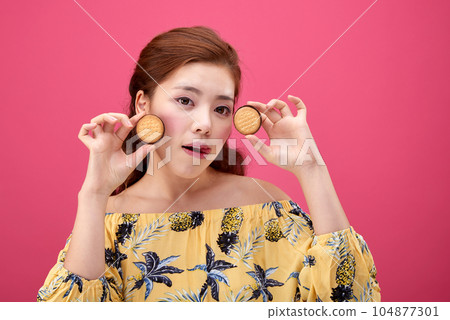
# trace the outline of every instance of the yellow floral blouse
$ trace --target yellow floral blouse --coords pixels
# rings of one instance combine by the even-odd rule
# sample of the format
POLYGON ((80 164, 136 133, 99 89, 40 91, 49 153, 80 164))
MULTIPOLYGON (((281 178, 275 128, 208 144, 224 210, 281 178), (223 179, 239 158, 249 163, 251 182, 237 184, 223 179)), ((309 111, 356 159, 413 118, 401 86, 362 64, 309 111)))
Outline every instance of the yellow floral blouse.
POLYGON ((237 207, 187 212, 165 213, 105 213, 105 273, 98 279, 88 280, 65 269, 63 265, 71 236, 67 239, 65 247, 60 251, 57 262, 50 271, 37 296, 37 301, 286 301, 380 301, 380 291, 373 258, 365 241, 352 227, 339 231, 316 236, 309 216, 292 199, 237 207))

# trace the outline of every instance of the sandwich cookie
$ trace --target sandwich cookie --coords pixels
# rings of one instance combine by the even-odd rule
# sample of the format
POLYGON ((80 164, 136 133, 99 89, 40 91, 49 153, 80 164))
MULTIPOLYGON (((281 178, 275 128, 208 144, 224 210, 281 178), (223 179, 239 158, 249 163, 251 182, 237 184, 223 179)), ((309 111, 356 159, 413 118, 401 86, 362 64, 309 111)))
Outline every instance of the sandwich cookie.
POLYGON ((259 111, 255 107, 248 105, 244 105, 237 110, 234 115, 234 126, 241 134, 246 135, 253 134, 257 132, 261 126, 262 122, 261 116, 259 111))
POLYGON ((145 142, 149 144, 152 144, 160 140, 164 136, 165 128, 163 121, 155 115, 147 114, 141 118, 138 122, 136 126, 136 130, 137 134, 141 141, 145 142))

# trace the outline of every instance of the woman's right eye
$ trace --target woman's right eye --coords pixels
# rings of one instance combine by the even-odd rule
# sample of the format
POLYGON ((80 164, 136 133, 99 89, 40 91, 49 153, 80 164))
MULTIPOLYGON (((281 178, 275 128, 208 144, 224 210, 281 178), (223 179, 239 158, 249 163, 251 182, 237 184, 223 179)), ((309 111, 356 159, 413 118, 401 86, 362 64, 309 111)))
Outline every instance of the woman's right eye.
POLYGON ((183 105, 188 105, 189 101, 193 101, 192 100, 186 97, 182 97, 175 99, 183 105), (187 102, 187 104, 182 102, 183 101, 187 102))

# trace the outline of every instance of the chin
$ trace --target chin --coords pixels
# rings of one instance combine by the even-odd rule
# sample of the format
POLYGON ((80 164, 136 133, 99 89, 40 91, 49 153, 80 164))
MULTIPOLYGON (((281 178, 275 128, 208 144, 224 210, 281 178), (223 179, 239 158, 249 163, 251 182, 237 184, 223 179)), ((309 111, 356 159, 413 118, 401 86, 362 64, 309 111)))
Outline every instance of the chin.
POLYGON ((210 162, 206 163, 201 163, 201 165, 193 165, 191 164, 186 166, 186 164, 181 164, 170 166, 170 171, 175 175, 181 178, 186 179, 193 179, 199 177, 209 166, 210 162))
MULTIPOLYGON (((170 171, 174 175, 183 179, 194 179, 198 177, 202 174, 208 169, 210 165, 214 160, 206 159, 201 159, 199 164, 193 164, 195 163, 193 158, 187 156, 183 150, 181 153, 177 153, 173 152, 171 156, 171 160, 167 162, 164 166, 157 170, 166 170, 170 171)), ((157 163, 167 155, 163 154, 160 154, 157 149, 158 157, 159 159, 154 158, 157 163)), ((195 159, 197 161, 200 159, 195 159)))

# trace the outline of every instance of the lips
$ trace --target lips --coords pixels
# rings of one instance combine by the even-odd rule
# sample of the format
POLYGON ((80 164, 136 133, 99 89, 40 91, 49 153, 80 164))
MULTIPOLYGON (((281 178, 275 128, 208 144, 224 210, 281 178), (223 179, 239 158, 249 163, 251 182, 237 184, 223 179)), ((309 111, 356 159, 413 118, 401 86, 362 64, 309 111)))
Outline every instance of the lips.
POLYGON ((201 154, 206 155, 210 153, 211 153, 211 148, 205 145, 195 145, 189 144, 191 145, 183 145, 182 147, 191 151, 194 152, 201 154))

